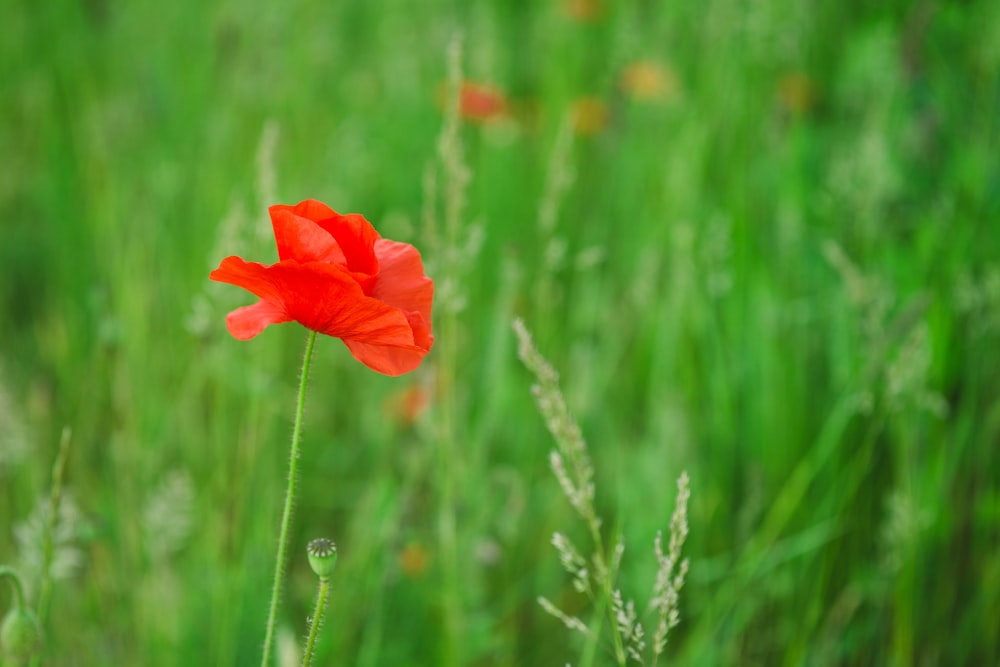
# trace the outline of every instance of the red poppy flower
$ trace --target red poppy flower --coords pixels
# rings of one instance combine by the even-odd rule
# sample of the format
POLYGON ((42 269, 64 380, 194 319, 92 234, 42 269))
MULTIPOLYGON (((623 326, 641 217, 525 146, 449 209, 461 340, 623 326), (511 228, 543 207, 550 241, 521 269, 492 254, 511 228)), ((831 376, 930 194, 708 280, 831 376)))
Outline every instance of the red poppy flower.
POLYGON ((507 109, 507 100, 500 90, 491 86, 466 81, 461 84, 459 91, 459 112, 460 116, 470 121, 483 122, 491 121, 502 117, 507 109))
POLYGON ((237 340, 251 339, 270 325, 295 321, 312 330, 341 339, 355 358, 376 371, 388 375, 399 375, 415 369, 434 343, 430 325, 434 284, 424 273, 420 253, 411 245, 382 238, 369 222, 359 214, 341 215, 316 200, 306 200, 295 206, 277 205, 269 208, 280 261, 269 266, 230 255, 210 275, 210 279, 243 287, 261 299, 255 304, 237 309, 227 315, 227 329, 237 340))

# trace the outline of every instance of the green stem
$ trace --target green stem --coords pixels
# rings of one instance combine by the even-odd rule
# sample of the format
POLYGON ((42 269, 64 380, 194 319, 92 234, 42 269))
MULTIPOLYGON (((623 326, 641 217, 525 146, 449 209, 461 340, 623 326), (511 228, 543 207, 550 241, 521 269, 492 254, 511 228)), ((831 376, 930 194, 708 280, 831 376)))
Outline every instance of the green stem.
POLYGON ((261 666, 266 667, 269 662, 272 652, 277 611, 284 573, 295 491, 296 476, 307 383, 312 354, 316 336, 316 331, 310 331, 305 350, 300 378, 300 383, 289 460, 288 482, 281 524, 270 606, 266 629, 261 666))
MULTIPOLYGON (((53 467, 52 478, 52 485, 49 501, 49 510, 46 528, 43 534, 43 555, 42 578, 40 583, 37 604, 37 618, 40 628, 44 626, 52 590, 52 564, 54 556, 54 536, 57 528, 62 494, 64 472, 71 438, 71 429, 66 425, 62 431, 58 453, 53 467)), ((41 655, 37 653, 29 663, 33 667, 40 665, 41 655)))
POLYGON ((600 644, 601 635, 602 628, 605 621, 605 607, 607 603, 606 598, 602 596, 595 599, 595 608, 590 621, 587 637, 581 656, 581 660, 579 664, 583 667, 592 667, 595 663, 597 651, 600 644))
POLYGON ((23 609, 26 607, 22 585, 20 579, 14 570, 5 566, 0 566, 0 578, 5 576, 10 579, 14 592, 14 607, 17 609, 23 609))
POLYGON ((318 631, 321 625, 329 589, 329 577, 321 577, 314 613, 313 613, 303 659, 302 667, 308 667, 311 665, 316 639, 318 635, 318 631))
POLYGON ((42 579, 39 592, 37 615, 40 624, 44 624, 52 588, 52 578, 51 573, 54 550, 53 541, 58 522, 61 501, 64 472, 71 435, 71 431, 68 426, 63 428, 61 436, 59 450, 53 467, 52 480, 52 486, 49 501, 49 510, 47 526, 43 536, 43 556, 42 579))
MULTIPOLYGON (((599 522, 591 507, 587 522, 595 547, 596 567, 604 573, 600 583, 601 600, 600 604, 607 616, 611 632, 617 665, 626 665, 626 656, 622 639, 612 602, 613 583, 617 573, 611 570, 610 562, 606 554, 599 522)), ((594 635, 599 636, 600 625, 594 635)))

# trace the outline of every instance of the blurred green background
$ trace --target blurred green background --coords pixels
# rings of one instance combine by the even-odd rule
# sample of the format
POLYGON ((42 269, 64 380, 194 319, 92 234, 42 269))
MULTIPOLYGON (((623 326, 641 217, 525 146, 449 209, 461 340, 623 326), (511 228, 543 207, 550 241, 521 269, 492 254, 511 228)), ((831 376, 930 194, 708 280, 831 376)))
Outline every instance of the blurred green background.
POLYGON ((531 377, 518 362, 509 322, 520 315, 557 368, 596 465, 597 501, 609 535, 620 530, 627 546, 620 586, 643 607, 654 578, 653 536, 668 527, 678 474, 691 473, 690 570, 665 662, 688 665, 983 665, 1000 663, 1000 127, 1000 2, 585 1, 396 2, 142 2, 14 0, 3 5, 0 48, 0 562, 17 566, 37 596, 40 534, 60 431, 73 428, 42 665, 248 665, 259 661, 304 331, 296 325, 275 326, 248 343, 228 337, 224 314, 254 299, 237 288, 209 283, 206 275, 227 254, 274 262, 266 206, 312 198, 367 216, 385 236, 420 246, 437 288, 434 349, 418 372, 401 378, 379 377, 353 360, 339 340, 319 339, 309 395, 289 577, 280 617, 281 664, 292 664, 316 588, 303 548, 314 536, 332 537, 342 552, 317 661, 333 665, 559 665, 578 662, 582 642, 536 604, 540 594, 589 619, 548 541, 554 530, 587 537, 547 467, 551 441, 530 397, 531 377), (463 77, 500 95, 497 113, 461 120, 461 151, 438 149, 448 105, 448 51, 460 34, 463 77))

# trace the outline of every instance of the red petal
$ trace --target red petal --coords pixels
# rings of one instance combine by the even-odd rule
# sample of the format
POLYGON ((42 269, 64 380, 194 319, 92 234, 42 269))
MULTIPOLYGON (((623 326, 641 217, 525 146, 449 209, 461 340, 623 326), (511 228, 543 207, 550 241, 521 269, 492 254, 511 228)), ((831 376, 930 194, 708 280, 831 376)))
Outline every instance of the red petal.
POLYGON ((309 328, 334 337, 366 339, 378 344, 413 345, 412 331, 402 311, 365 295, 356 280, 341 266, 319 262, 304 264, 288 261, 266 267, 269 279, 279 286, 286 309, 292 318, 309 328))
POLYGON ((210 273, 209 278, 216 281, 231 284, 242 287, 262 299, 276 305, 284 302, 281 291, 267 275, 267 266, 254 262, 248 262, 237 256, 230 256, 222 260, 219 267, 210 273))
POLYGON ((409 312, 405 314, 412 330, 415 344, 422 349, 429 351, 433 345, 434 338, 431 332, 431 323, 423 318, 422 315, 416 312, 409 312))
POLYGON ((294 206, 279 205, 270 207, 271 209, 278 208, 283 208, 289 210, 296 215, 316 222, 340 215, 324 203, 311 199, 307 199, 294 206))
POLYGON ((375 275, 380 268, 374 252, 374 244, 381 237, 371 224, 362 215, 356 214, 340 215, 336 214, 329 218, 317 221, 318 225, 324 229, 332 235, 341 249, 346 260, 346 266, 352 272, 369 276, 375 275))
POLYGON ((427 351, 416 348, 397 348, 372 345, 353 340, 343 340, 345 344, 356 359, 377 372, 391 376, 398 376, 414 370, 420 365, 427 351))
POLYGON ((400 354, 407 350, 425 353, 428 333, 418 329, 419 340, 415 340, 415 328, 404 311, 371 297, 365 296, 360 286, 350 273, 338 265, 320 262, 302 264, 290 259, 270 266, 247 262, 238 257, 229 257, 209 276, 214 280, 241 286, 267 302, 271 306, 249 306, 260 310, 248 313, 243 309, 234 312, 238 325, 232 335, 249 334, 257 325, 294 320, 306 327, 328 335, 371 347, 374 351, 356 358, 380 372, 398 374, 399 363, 380 363, 377 358, 400 354))
POLYGON ((431 313, 434 290, 433 281, 425 275, 420 253, 411 245, 380 238, 375 244, 374 251, 379 264, 379 274, 372 295, 386 303, 406 311, 418 311, 429 328, 431 321, 431 313))
POLYGON ((227 327, 232 336, 240 340, 248 340, 259 334, 268 326, 272 324, 279 324, 291 321, 291 319, 282 307, 261 299, 255 304, 239 308, 229 313, 226 319, 227 327))
POLYGON ((306 200, 294 206, 272 206, 270 211, 281 262, 268 266, 229 256, 210 275, 211 279, 240 286, 258 296, 261 302, 231 312, 227 318, 230 333, 240 339, 252 338, 269 325, 293 320, 312 330, 342 339, 356 358, 378 372, 395 376, 415 369, 432 346, 431 317, 434 283, 425 275, 419 251, 407 244, 383 239, 361 214, 340 215, 319 201, 306 200))
POLYGON ((311 200, 307 200, 295 206, 277 205, 271 206, 269 210, 280 260, 294 259, 302 263, 313 261, 328 261, 346 265, 346 259, 337 242, 330 233, 317 224, 316 219, 325 219, 338 215, 322 203, 311 200))
POLYGON ((343 339, 345 343, 355 358, 376 371, 391 376, 398 376, 416 369, 433 344, 433 337, 427 324, 419 313, 407 313, 407 319, 410 324, 415 345, 411 347, 400 347, 372 344, 358 339, 343 339))

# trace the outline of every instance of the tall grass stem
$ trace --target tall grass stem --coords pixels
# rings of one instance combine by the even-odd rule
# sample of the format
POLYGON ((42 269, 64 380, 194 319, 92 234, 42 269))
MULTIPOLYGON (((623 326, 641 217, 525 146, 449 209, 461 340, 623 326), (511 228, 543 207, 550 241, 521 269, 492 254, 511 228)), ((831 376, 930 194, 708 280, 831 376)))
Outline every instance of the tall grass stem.
POLYGON ((64 473, 71 437, 71 429, 67 426, 62 429, 59 448, 52 470, 52 485, 50 493, 47 524, 43 537, 43 556, 42 575, 37 606, 37 615, 40 623, 44 623, 51 594, 52 584, 51 572, 54 555, 54 534, 57 526, 62 495, 64 473))
POLYGON ((459 102, 461 79, 462 37, 456 34, 448 47, 449 103, 438 147, 444 178, 444 231, 442 252, 444 257, 443 283, 451 288, 445 291, 452 301, 445 300, 440 326, 439 359, 439 380, 442 391, 439 447, 438 451, 441 480, 437 522, 442 574, 443 640, 442 667, 456 667, 462 663, 462 593, 460 589, 460 567, 457 520, 455 515, 456 499, 456 470, 460 463, 456 443, 455 420, 455 390, 457 357, 458 313, 463 302, 459 287, 461 269, 458 237, 464 215, 465 191, 469 178, 469 172, 464 160, 459 121, 459 102))
MULTIPOLYGON (((40 628, 44 626, 52 590, 52 566, 54 558, 54 535, 57 527, 62 496, 64 473, 72 431, 67 425, 62 431, 59 448, 52 470, 52 483, 49 500, 48 516, 43 535, 43 542, 42 546, 43 556, 42 573, 36 610, 36 614, 40 628)), ((32 667, 37 667, 41 655, 35 654, 30 663, 32 667)))

